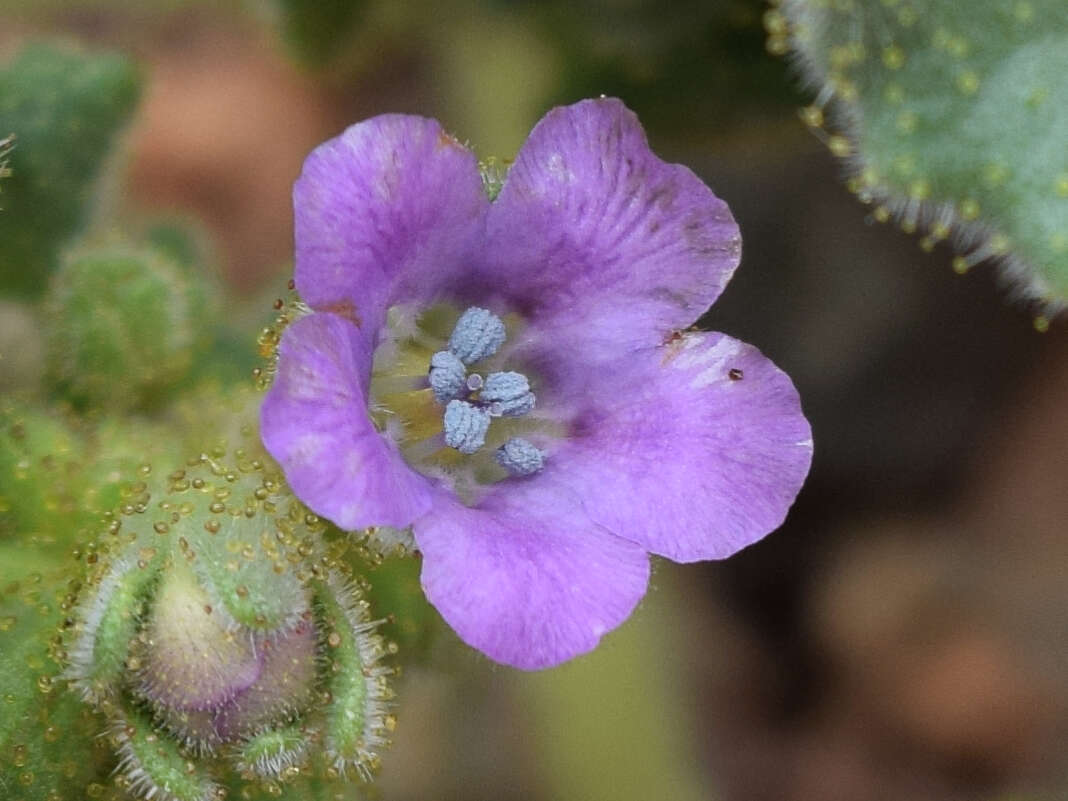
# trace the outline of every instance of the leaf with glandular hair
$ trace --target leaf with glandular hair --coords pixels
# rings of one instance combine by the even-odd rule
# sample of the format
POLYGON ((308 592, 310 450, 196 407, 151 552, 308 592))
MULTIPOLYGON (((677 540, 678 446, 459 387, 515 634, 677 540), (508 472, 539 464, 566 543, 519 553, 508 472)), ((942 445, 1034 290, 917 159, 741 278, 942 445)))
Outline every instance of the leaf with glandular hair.
POLYGON ((33 541, 45 548, 67 548, 75 540, 79 528, 87 523, 92 515, 81 504, 88 484, 82 470, 85 465, 85 442, 63 414, 4 399, 0 404, 0 540, 16 536, 23 541, 33 541))
POLYGON ((924 247, 950 237, 960 253, 953 264, 959 273, 988 258, 997 259, 1022 296, 1036 303, 1047 316, 1068 304, 1068 43, 1068 5, 1061 0, 929 0, 780 0, 766 18, 772 52, 792 48, 807 79, 819 94, 802 116, 850 166, 850 187, 865 201, 874 203, 877 220, 896 216, 905 230, 925 229, 924 247))
POLYGON ((107 775, 106 756, 85 732, 99 725, 98 716, 65 691, 59 673, 58 631, 69 595, 69 572, 58 569, 55 557, 25 543, 0 543, 0 648, 0 797, 8 801, 55 801, 72 797, 70 787, 87 788, 96 780, 107 775))
POLYGON ((0 136, 15 135, 16 146, 8 158, 10 174, 3 183, 3 210, 0 214, 0 292, 32 297, 44 290, 61 246, 85 223, 91 191, 119 131, 127 123, 139 97, 140 78, 129 60, 114 54, 88 54, 48 44, 26 46, 0 73, 0 136))

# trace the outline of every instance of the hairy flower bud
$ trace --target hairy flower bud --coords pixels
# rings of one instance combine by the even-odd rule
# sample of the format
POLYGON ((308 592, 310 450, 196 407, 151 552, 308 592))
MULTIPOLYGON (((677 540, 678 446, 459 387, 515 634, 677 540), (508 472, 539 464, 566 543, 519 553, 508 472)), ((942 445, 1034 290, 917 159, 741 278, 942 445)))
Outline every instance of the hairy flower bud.
POLYGON ((188 373, 198 351, 203 330, 204 284, 160 247, 136 246, 121 242, 101 247, 79 249, 68 254, 52 281, 45 305, 49 325, 47 343, 48 370, 53 384, 76 403, 91 407, 121 411, 159 403, 170 389, 188 373))
POLYGON ((299 798, 306 783, 370 777, 393 722, 388 710, 390 668, 379 663, 387 651, 349 567, 324 536, 326 526, 290 495, 276 469, 239 450, 229 465, 221 455, 204 456, 168 476, 166 490, 153 496, 142 484, 95 548, 104 557, 91 569, 66 640, 67 677, 80 696, 104 714, 124 787, 136 797, 177 801, 210 801, 238 789, 299 798))

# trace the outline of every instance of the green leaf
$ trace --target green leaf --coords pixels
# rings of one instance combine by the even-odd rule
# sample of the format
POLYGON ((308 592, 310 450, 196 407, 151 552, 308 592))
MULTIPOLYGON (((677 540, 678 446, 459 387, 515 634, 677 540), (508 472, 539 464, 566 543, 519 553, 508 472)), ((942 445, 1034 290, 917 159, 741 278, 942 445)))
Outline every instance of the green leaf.
MULTIPOLYGON (((92 521, 93 515, 82 505, 87 483, 84 473, 85 447, 81 437, 67 424, 62 415, 6 400, 0 403, 0 539, 17 536, 25 543, 48 549, 67 549, 76 539, 80 529, 92 521)), ((0 567, 0 575, 7 571, 0 567)))
POLYGON ((925 247, 950 237, 960 253, 953 265, 960 273, 986 258, 998 258, 1019 293, 1056 312, 1068 301, 1068 84, 1068 5, 1061 0, 930 0, 780 0, 780 11, 768 15, 769 49, 780 50, 788 38, 810 82, 820 89, 816 104, 805 110, 805 118, 819 130, 826 111, 833 134, 826 138, 832 151, 848 160, 852 176, 850 186, 863 200, 876 203, 876 218, 896 215, 905 230, 926 229, 925 247))
MULTIPOLYGON (((79 796, 93 779, 106 773, 107 754, 96 747, 95 738, 85 733, 97 731, 100 720, 71 693, 65 691, 54 649, 55 637, 61 618, 61 604, 68 591, 66 573, 55 569, 54 564, 0 587, 0 797, 14 801, 51 801, 79 796)), ((22 545, 0 544, 0 562, 7 562, 25 549, 22 545)))

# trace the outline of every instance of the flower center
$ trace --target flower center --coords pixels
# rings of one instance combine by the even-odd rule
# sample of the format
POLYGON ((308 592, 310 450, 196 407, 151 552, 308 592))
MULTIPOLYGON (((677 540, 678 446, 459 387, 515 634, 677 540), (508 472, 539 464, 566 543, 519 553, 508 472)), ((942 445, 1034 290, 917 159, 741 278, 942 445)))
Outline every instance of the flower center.
POLYGON ((525 477, 541 471, 547 455, 540 445, 557 431, 552 423, 532 414, 538 400, 525 373, 504 369, 508 353, 502 349, 508 339, 505 321, 493 312, 472 306, 457 317, 442 307, 434 307, 414 323, 400 308, 390 310, 389 335, 376 352, 370 392, 372 417, 382 433, 396 441, 409 464, 424 474, 449 479, 463 496, 464 485, 490 484, 508 477, 525 477), (412 375, 421 366, 425 373, 412 375))

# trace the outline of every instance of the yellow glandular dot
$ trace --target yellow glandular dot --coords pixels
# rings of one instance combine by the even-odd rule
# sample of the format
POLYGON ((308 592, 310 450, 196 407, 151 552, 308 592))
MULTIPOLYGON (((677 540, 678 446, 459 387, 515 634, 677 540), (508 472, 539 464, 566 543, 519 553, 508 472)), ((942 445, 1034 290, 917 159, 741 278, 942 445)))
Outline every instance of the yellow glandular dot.
POLYGON ((966 95, 973 95, 980 89, 980 81, 979 76, 973 71, 969 70, 959 74, 956 79, 956 85, 959 91, 966 95))
POLYGON ((853 49, 848 45, 836 45, 831 48, 829 54, 829 62, 833 70, 847 67, 852 63, 853 55, 853 49))
POLYGON ((904 134, 910 134, 915 131, 918 123, 918 117, 913 111, 904 110, 897 115, 896 122, 896 126, 897 130, 904 134))
POLYGON ((833 135, 827 141, 827 145, 832 154, 841 157, 848 157, 852 152, 852 148, 851 144, 847 138, 841 135, 833 135))
POLYGON ((765 12, 763 16, 763 21, 765 29, 769 34, 776 35, 785 35, 788 31, 788 24, 785 16, 779 10, 772 9, 765 12))
POLYGON ((925 179, 917 179, 910 184, 909 189, 909 196, 919 200, 923 200, 930 196, 930 185, 925 179))
POLYGON ((970 50, 970 46, 966 40, 959 36, 951 36, 948 40, 946 46, 947 51, 953 56, 959 59, 965 58, 968 54, 970 50))
POLYGON ((1031 92, 1027 97, 1025 102, 1030 108, 1034 109, 1044 104, 1047 99, 1050 91, 1044 87, 1038 87, 1031 92))
POLYGON ((819 106, 811 105, 803 108, 800 113, 801 118, 805 124, 811 127, 817 128, 822 126, 824 122, 824 117, 822 109, 819 106))
POLYGON ((836 90, 841 100, 851 103, 856 101, 859 97, 859 91, 855 83, 846 79, 838 79, 836 90))
POLYGON ((998 187, 1005 183, 1009 175, 1009 169, 1003 164, 993 162, 986 165, 983 170, 983 179, 991 187, 998 187))
POLYGON ((906 59, 906 55, 903 49, 896 45, 891 45, 883 49, 882 56, 882 62, 889 70, 897 70, 904 66, 906 59))

